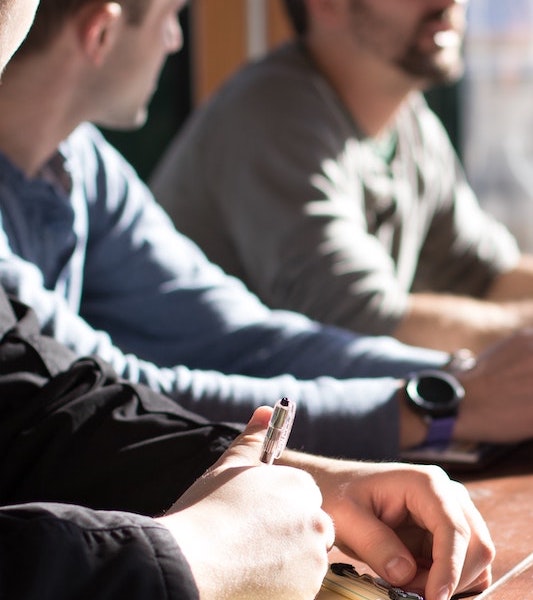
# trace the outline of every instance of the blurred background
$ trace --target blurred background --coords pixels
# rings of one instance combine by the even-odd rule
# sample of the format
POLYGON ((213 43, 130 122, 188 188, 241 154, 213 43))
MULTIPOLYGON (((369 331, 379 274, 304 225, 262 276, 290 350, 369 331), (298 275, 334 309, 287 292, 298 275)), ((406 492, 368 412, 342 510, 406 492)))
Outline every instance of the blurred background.
MULTIPOLYGON (((464 165, 470 181, 482 204, 508 226, 517 238, 523 250, 533 250, 533 0, 469 0, 468 28, 464 48, 466 69, 463 79, 456 85, 435 89, 426 94, 429 103, 441 118, 464 165)), ((185 44, 182 51, 169 59, 163 71, 158 91, 153 99, 147 124, 137 132, 103 132, 134 165, 143 179, 147 179, 164 149, 192 110, 202 102, 243 62, 259 57, 269 48, 282 42, 290 33, 280 0, 191 0, 181 16, 185 44)))

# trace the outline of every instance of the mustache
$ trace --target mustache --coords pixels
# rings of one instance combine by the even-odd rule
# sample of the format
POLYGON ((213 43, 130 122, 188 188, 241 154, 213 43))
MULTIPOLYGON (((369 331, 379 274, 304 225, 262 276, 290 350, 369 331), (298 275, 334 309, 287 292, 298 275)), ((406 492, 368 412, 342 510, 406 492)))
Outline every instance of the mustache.
POLYGON ((467 0, 457 0, 454 4, 441 9, 438 9, 428 12, 422 21, 422 26, 432 23, 442 23, 453 28, 463 28, 466 17, 466 8, 467 0))

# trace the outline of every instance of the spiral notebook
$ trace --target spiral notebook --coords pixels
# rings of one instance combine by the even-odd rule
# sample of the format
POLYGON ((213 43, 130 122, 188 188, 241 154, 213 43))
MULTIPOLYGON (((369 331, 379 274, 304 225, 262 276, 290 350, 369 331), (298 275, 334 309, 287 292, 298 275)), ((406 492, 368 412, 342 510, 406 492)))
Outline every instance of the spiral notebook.
POLYGON ((350 600, 424 600, 422 596, 390 585, 381 579, 372 576, 368 574, 360 574, 352 565, 344 563, 332 563, 323 581, 321 589, 315 600, 341 600, 342 598, 350 600))

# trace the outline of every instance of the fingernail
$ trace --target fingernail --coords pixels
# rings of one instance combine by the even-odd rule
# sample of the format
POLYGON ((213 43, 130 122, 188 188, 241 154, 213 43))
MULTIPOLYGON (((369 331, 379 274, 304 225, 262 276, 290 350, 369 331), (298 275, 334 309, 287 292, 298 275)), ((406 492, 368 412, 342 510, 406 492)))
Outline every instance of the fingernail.
POLYGON ((388 562, 385 568, 388 580, 393 583, 400 583, 406 581, 412 575, 413 566, 410 561, 409 561, 403 557, 397 557, 388 562))

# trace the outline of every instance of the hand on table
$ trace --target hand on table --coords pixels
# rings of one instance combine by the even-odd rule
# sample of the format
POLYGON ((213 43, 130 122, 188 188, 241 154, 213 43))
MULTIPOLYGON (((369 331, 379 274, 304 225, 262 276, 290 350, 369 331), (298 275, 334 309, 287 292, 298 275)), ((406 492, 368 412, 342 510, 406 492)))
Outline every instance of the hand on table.
POLYGON ((324 498, 323 508, 334 519, 336 530, 336 545, 345 553, 368 564, 375 572, 394 585, 423 593, 427 600, 449 600, 452 594, 469 590, 479 591, 487 587, 491 580, 491 563, 494 557, 494 547, 486 525, 471 500, 465 487, 451 480, 441 468, 390 463, 375 464, 319 458, 293 453, 284 457, 284 462, 306 469, 315 477, 324 498))

